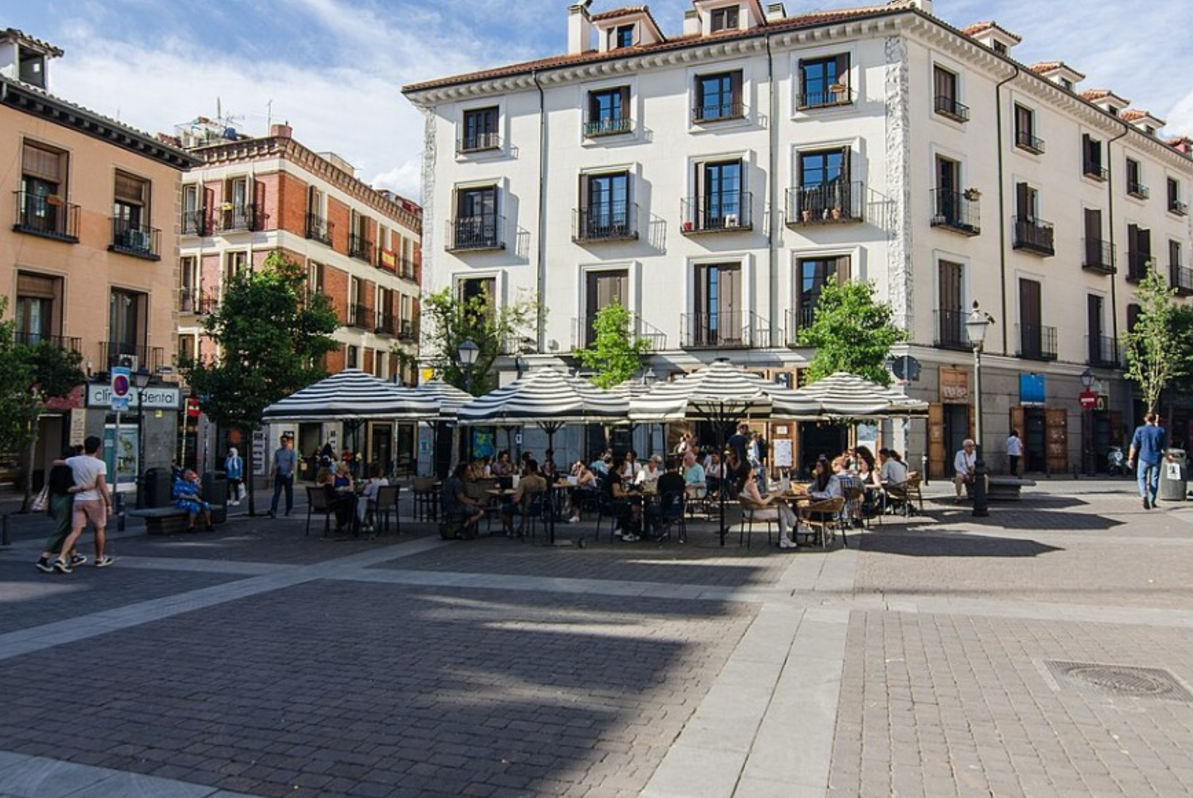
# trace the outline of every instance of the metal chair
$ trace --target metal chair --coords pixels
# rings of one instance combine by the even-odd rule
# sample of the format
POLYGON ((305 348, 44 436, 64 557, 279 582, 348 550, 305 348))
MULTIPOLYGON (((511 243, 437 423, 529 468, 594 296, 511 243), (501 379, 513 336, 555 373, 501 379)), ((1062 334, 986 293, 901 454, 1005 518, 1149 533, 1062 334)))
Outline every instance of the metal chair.
POLYGON ((421 522, 438 520, 439 501, 438 492, 436 488, 436 477, 415 477, 412 484, 413 508, 413 519, 421 522))
MULTIPOLYGON (((837 531, 841 532, 843 545, 847 546, 847 538, 841 518, 845 505, 845 500, 842 496, 830 499, 820 500, 809 505, 806 509, 809 514, 802 522, 814 530, 812 536, 814 542, 818 539, 822 549, 827 549, 829 537, 837 531)), ((797 530, 797 539, 799 534, 797 530)))
POLYGON ((377 492, 375 500, 370 503, 372 511, 374 515, 373 519, 374 527, 380 527, 380 533, 388 533, 390 512, 392 512, 395 519, 395 534, 400 534, 400 514, 398 510, 398 502, 400 491, 400 485, 381 486, 377 492))
POLYGON ((768 546, 771 545, 772 526, 777 525, 778 515, 777 508, 760 505, 744 497, 739 497, 738 502, 742 511, 742 522, 739 529, 739 547, 744 541, 748 549, 754 523, 759 522, 765 525, 768 546), (775 514, 774 518, 758 515, 767 510, 772 510, 775 514), (749 537, 745 536, 747 532, 751 533, 749 537))
POLYGON ((309 536, 309 532, 311 519, 313 514, 322 514, 325 520, 323 536, 327 537, 330 531, 330 519, 334 512, 334 507, 327 493, 322 486, 307 486, 307 503, 308 509, 305 536, 309 536))
POLYGON ((669 536, 672 528, 678 528, 678 539, 681 543, 687 541, 686 518, 686 491, 669 491, 659 496, 657 508, 660 527, 655 539, 662 540, 669 536))

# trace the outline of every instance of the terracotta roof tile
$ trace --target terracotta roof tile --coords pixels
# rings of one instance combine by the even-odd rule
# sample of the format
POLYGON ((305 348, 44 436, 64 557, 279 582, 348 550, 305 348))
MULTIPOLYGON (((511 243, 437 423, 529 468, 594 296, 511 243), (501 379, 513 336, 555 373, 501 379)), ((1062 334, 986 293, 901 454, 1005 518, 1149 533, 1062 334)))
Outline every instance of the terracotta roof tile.
POLYGON ((1101 89, 1090 89, 1082 92, 1081 97, 1088 101, 1092 101, 1105 98, 1112 95, 1111 90, 1101 89))
POLYGON ((961 29, 962 33, 971 37, 991 29, 996 29, 1018 42, 1022 42, 1022 37, 1004 28, 994 21, 982 21, 970 25, 961 29))
POLYGON ((1034 64, 1029 67, 1032 71, 1041 74, 1050 72, 1064 66, 1064 63, 1060 61, 1047 61, 1034 64))
POLYGON ((590 21, 599 21, 637 13, 649 13, 649 6, 642 5, 638 6, 629 6, 611 10, 592 15, 590 21))
POLYGON ((48 55, 52 57, 60 57, 64 54, 61 49, 45 41, 29 35, 18 29, 10 27, 0 32, 0 39, 10 38, 19 42, 24 42, 44 51, 48 55))
POLYGON ((461 84, 559 68, 570 65, 622 58, 630 51, 634 54, 660 52, 723 38, 754 38, 769 32, 817 26, 834 22, 870 16, 880 16, 905 11, 911 7, 911 0, 895 0, 891 3, 828 11, 816 11, 771 22, 764 27, 744 31, 722 31, 711 36, 693 35, 672 37, 658 43, 604 52, 596 51, 572 54, 561 54, 524 62, 406 85, 401 90, 405 93, 411 93, 452 85, 461 84))

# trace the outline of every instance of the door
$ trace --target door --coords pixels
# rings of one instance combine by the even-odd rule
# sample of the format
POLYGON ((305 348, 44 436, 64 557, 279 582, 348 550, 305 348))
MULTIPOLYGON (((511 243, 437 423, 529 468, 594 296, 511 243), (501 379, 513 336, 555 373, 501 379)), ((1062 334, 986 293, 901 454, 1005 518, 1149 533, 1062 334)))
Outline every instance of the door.
POLYGON ((928 436, 929 476, 936 479, 945 478, 945 473, 947 456, 945 446, 944 417, 944 405, 937 403, 930 403, 928 410, 928 436))
POLYGON ((370 472, 373 465, 381 466, 383 476, 387 476, 393 472, 394 466, 393 435, 393 425, 389 423, 372 424, 371 433, 371 447, 367 461, 370 465, 370 472))
POLYGON ((705 163, 703 170, 704 200, 702 209, 704 216, 700 229, 719 229, 745 221, 741 218, 742 206, 742 161, 723 162, 705 163))
POLYGON ((1103 348, 1102 344, 1103 332, 1103 299, 1100 295, 1089 294, 1087 298, 1087 318, 1089 362, 1093 364, 1103 364, 1103 348))
POLYGON ((1023 431, 1024 449, 1024 472, 1044 472, 1046 468, 1046 415, 1042 409, 1030 408, 1024 411, 1024 427, 1023 431))
POLYGON ((627 229, 628 189, 629 176, 626 172, 607 174, 596 174, 588 176, 588 185, 589 237, 603 237, 624 234, 627 229))
POLYGON ((1067 470, 1068 462, 1067 421, 1067 411, 1063 408, 1046 408, 1044 412, 1047 436, 1047 466, 1050 473, 1063 473, 1067 470))
POLYGON ((963 295, 963 265, 942 260, 939 264, 939 278, 938 327, 939 343, 949 346, 961 346, 965 344, 964 330, 963 295))
POLYGON ((936 214, 944 218, 945 223, 951 226, 956 226, 959 221, 959 204, 957 200, 960 181, 958 162, 942 157, 937 157, 937 203, 936 214))
POLYGON ((1043 350, 1043 346, 1041 322, 1041 284, 1035 280, 1021 279, 1019 283, 1019 295, 1021 352, 1024 357, 1036 359, 1040 358, 1043 350))
POLYGON ((595 337, 594 323, 598 311, 615 303, 627 308, 628 302, 628 274, 623 269, 613 271, 592 271, 587 274, 586 287, 586 310, 583 322, 583 346, 590 346, 594 343, 595 337))
POLYGON ((1102 210, 1086 208, 1084 212, 1085 258, 1085 265, 1100 266, 1109 266, 1102 262, 1102 210))
POLYGON ((952 478, 954 473, 953 468, 953 458, 957 451, 961 450, 965 440, 971 436, 970 406, 966 404, 945 404, 944 409, 944 437, 946 457, 946 463, 945 476, 952 478))
POLYGON ((740 267, 735 265, 709 265, 698 267, 696 286, 696 311, 690 337, 695 345, 737 345, 741 343, 744 320, 741 308, 741 290, 740 267))

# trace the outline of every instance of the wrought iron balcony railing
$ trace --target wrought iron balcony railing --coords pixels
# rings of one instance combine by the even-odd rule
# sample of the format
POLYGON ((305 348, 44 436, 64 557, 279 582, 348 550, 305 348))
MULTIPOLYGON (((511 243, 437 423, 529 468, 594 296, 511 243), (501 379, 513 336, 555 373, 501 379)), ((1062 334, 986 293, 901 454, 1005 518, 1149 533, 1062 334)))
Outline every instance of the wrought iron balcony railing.
POLYGON ((965 310, 956 309, 952 310, 935 310, 935 346, 948 349, 968 350, 972 349, 965 324, 969 314, 965 310))
POLYGON ((349 306, 348 324, 353 327, 370 330, 375 328, 373 310, 360 303, 349 306))
POLYGON ((1178 296, 1189 296, 1193 295, 1193 269, 1175 263, 1170 265, 1169 272, 1171 288, 1175 289, 1178 296))
POLYGON ((1035 325, 1019 325, 1019 343, 1018 356, 1025 359, 1049 361, 1057 359, 1057 329, 1051 326, 1035 325))
POLYGON ((1044 140, 1034 135, 1032 131, 1024 130, 1018 130, 1016 133, 1016 146, 1028 152, 1035 154, 1042 154, 1045 150, 1045 144, 1044 140))
POLYGON ((1115 248, 1111 242, 1099 239, 1084 238, 1082 269, 1089 271, 1098 272, 1104 274, 1113 274, 1115 270, 1115 248))
POLYGON ((632 240, 638 238, 637 222, 638 208, 637 203, 621 202, 610 202, 573 210, 573 241, 584 242, 619 240, 632 240))
POLYGON ((769 348, 769 325, 755 313, 746 311, 713 311, 681 314, 682 348, 689 349, 746 348, 769 348))
POLYGON ((13 227, 14 231, 35 235, 69 243, 79 243, 79 206, 65 201, 56 195, 40 195, 29 192, 16 191, 16 218, 13 227))
POLYGON ((741 101, 724 103, 704 103, 698 104, 692 108, 692 122, 698 124, 731 120, 744 118, 746 114, 746 106, 741 101))
POLYGON ((1129 181, 1127 185, 1127 193, 1131 196, 1138 199, 1148 199, 1150 195, 1150 191, 1148 187, 1137 181, 1129 181))
POLYGON ((970 115, 970 111, 969 107, 959 102, 953 97, 946 95, 936 95, 935 100, 935 110, 938 114, 959 122, 965 122, 969 121, 970 115))
POLYGON ((1014 222, 1014 237, 1013 248, 1045 256, 1055 256, 1054 237, 1054 229, 1052 223, 1033 217, 1015 217, 1014 222))
POLYGON ((1134 251, 1128 251, 1128 271, 1126 277, 1128 282, 1138 283, 1145 277, 1152 261, 1152 257, 1149 253, 1134 251))
POLYGON ((589 121, 585 122, 583 130, 584 136, 591 138, 629 133, 633 131, 633 123, 631 117, 612 117, 589 121))
POLYGON ((1099 162, 1088 160, 1083 161, 1083 174, 1096 180, 1105 182, 1108 178, 1108 169, 1099 162))
POLYGON ((375 322, 374 333, 393 336, 397 331, 397 321, 393 313, 381 311, 375 312, 375 322))
POLYGON ((797 106, 799 110, 845 106, 854 103, 856 94, 852 88, 843 84, 833 84, 823 91, 815 92, 805 92, 800 94, 797 101, 797 106))
POLYGON ((56 347, 63 350, 81 353, 82 349, 81 338, 46 334, 35 332, 17 330, 14 334, 14 342, 21 345, 34 346, 45 344, 56 347))
POLYGON ((503 239, 504 217, 497 215, 483 215, 449 220, 447 227, 448 233, 447 250, 452 251, 471 251, 498 250, 506 248, 503 239))
POLYGON ((334 227, 334 223, 317 214, 311 213, 306 214, 305 238, 319 242, 332 247, 334 227))
POLYGON ((220 228, 222 232, 256 231, 260 229, 260 218, 257 205, 252 203, 242 205, 222 206, 220 210, 220 228))
MULTIPOLYGON (((648 343, 650 352, 658 352, 666 350, 666 334, 641 319, 637 314, 633 314, 630 319, 628 333, 634 338, 644 340, 648 343)), ((593 330, 596 317, 595 312, 582 317, 572 317, 572 350, 581 349, 593 344, 593 330)))
POLYGON ((825 224, 863 221, 865 192, 863 181, 833 181, 822 185, 803 187, 792 187, 787 190, 787 207, 786 211, 787 225, 791 227, 812 224, 825 224))
POLYGON ((463 154, 497 150, 501 150, 501 137, 496 133, 477 133, 463 136, 457 143, 457 154, 463 154))
POLYGON ((373 260, 374 247, 373 243, 363 236, 352 232, 349 236, 349 243, 348 252, 349 256, 363 261, 372 264, 373 260))
POLYGON ((152 372, 159 370, 163 364, 164 350, 160 347, 153 347, 125 342, 100 342, 99 346, 100 352, 98 362, 108 367, 125 365, 134 371, 143 367, 152 372))
POLYGON ((682 217, 681 232, 685 235, 705 233, 722 233, 752 230, 752 196, 750 192, 726 191, 702 196, 698 196, 683 200, 681 204, 682 217))
POLYGON ((126 220, 116 218, 112 220, 112 243, 108 250, 152 260, 160 260, 160 230, 156 228, 133 224, 126 220))
POLYGON ((1090 366, 1106 368, 1116 368, 1120 366, 1118 341, 1114 338, 1105 336, 1087 336, 1087 362, 1090 366))
POLYGON ((207 208, 199 208, 194 210, 183 212, 182 217, 182 235, 187 235, 204 237, 210 235, 213 227, 211 215, 207 208))
POLYGON ((930 222, 931 226, 938 227, 969 236, 979 235, 981 231, 980 224, 980 204, 973 192, 962 192, 944 189, 933 189, 932 194, 933 215, 930 222))
POLYGON ((788 347, 799 347, 798 339, 800 330, 810 327, 815 319, 815 306, 808 304, 803 304, 798 307, 790 309, 786 312, 785 333, 785 341, 788 347))

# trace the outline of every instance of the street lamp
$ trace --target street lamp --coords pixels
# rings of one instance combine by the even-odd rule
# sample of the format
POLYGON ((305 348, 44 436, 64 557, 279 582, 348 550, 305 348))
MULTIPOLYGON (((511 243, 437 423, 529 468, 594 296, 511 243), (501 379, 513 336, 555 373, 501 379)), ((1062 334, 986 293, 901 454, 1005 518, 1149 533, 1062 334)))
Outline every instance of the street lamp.
MULTIPOLYGON (((1093 424, 1092 407, 1088 406, 1083 396, 1082 400, 1083 418, 1083 467, 1087 475, 1093 475, 1095 470, 1093 446, 1093 424)), ((1096 378, 1088 366, 1080 376, 1085 395, 1090 393, 1096 378)))
POLYGON ((472 370, 478 358, 481 349, 472 340, 467 339, 458 346, 458 357, 465 370, 465 391, 471 394, 472 390, 472 370))
POLYGON ((989 325, 994 323, 994 318, 980 308, 979 304, 976 300, 973 305, 973 310, 966 321, 967 334, 974 351, 975 439, 976 447, 973 516, 983 517, 988 515, 988 501, 986 481, 986 467, 983 454, 982 415, 981 354, 989 325))
POLYGON ((138 453, 137 464, 138 468, 137 485, 137 508, 144 507, 145 480, 144 453, 145 449, 143 421, 144 397, 144 389, 148 386, 151 376, 149 370, 143 366, 131 375, 132 382, 137 390, 137 409, 138 453))

